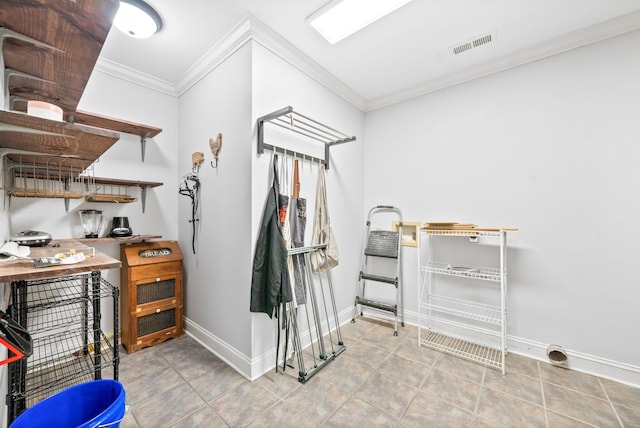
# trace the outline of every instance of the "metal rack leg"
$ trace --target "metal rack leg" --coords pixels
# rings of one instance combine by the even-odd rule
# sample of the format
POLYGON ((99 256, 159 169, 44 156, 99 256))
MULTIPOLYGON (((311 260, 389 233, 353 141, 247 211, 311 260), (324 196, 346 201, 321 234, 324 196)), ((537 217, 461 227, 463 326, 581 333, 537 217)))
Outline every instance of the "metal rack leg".
MULTIPOLYGON (((8 417, 8 425, 26 409, 26 383, 27 363, 26 359, 22 359, 8 364, 8 393, 7 397, 8 417)), ((23 280, 17 281, 11 283, 11 304, 6 313, 24 328, 27 324, 27 282, 23 280)))
POLYGON ((119 307, 119 288, 114 287, 113 292, 113 314, 114 312, 113 322, 113 379, 118 381, 119 371, 119 307))
POLYGON ((93 330, 94 372, 94 379, 99 381, 102 377, 101 368, 102 359, 101 354, 101 306, 100 297, 101 275, 100 271, 91 272, 92 301, 93 309, 93 315, 92 326, 93 330))

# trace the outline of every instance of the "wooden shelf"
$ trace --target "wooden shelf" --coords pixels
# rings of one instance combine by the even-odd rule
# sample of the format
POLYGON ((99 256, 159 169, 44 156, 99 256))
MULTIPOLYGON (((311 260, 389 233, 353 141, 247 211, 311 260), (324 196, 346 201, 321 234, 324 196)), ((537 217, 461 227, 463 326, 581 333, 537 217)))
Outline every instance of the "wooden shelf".
POLYGON ((121 243, 136 243, 145 242, 156 239, 160 239, 163 237, 160 235, 152 235, 134 235, 127 237, 122 237, 114 238, 110 237, 92 238, 63 239, 58 239, 54 240, 58 243, 75 242, 80 242, 83 244, 108 243, 114 242, 121 243))
MULTIPOLYGON (((147 189, 164 185, 160 182, 152 182, 136 180, 117 179, 107 178, 100 178, 96 177, 95 180, 96 185, 100 184, 121 187, 136 187, 140 188, 142 207, 143 214, 146 206, 146 195, 147 189)), ((136 202, 136 198, 130 196, 125 194, 109 194, 105 192, 101 193, 97 192, 87 197, 87 201, 96 202, 127 203, 136 202)))
POLYGON ((11 35, 5 36, 2 48, 5 69, 33 76, 46 81, 33 79, 16 74, 6 82, 11 96, 48 102, 58 105, 65 111, 75 111, 107 37, 119 5, 118 0, 73 1, 47 0, 32 1, 16 0, 3 0, 0 18, 0 26, 26 37, 35 40, 40 43, 30 43, 11 35))
POLYGON ((85 195, 81 193, 77 192, 61 191, 56 192, 39 190, 37 189, 30 190, 22 189, 9 189, 8 191, 11 196, 18 197, 33 197, 37 198, 70 199, 82 199, 85 195))
MULTIPOLYGON (((91 188, 69 188, 68 184, 74 181, 120 139, 120 132, 139 135, 143 162, 146 140, 162 132, 159 128, 76 110, 78 104, 110 29, 119 4, 118 0, 67 1, 53 0, 39 0, 35 2, 20 0, 3 0, 0 16, 0 47, 4 62, 4 69, 0 71, 5 75, 2 101, 4 109, 0 108, 0 174, 4 174, 3 167, 13 168, 11 172, 25 178, 58 182, 60 190, 46 192, 38 188, 8 189, 11 196, 61 198, 65 199, 65 210, 69 211, 69 199, 84 197, 91 188), (66 122, 26 115, 28 100, 44 101, 60 106, 66 122)), ((95 183, 117 186, 137 187, 141 189, 142 208, 144 213, 147 188, 162 185, 162 183, 112 179, 105 178, 95 183)), ((88 198, 93 201, 124 203, 136 201, 130 195, 101 193, 88 198)))
POLYGON ((7 156, 13 160, 19 159, 22 164, 47 165, 52 168, 58 167, 69 168, 73 167, 78 173, 87 167, 96 160, 118 140, 120 136, 117 132, 76 124, 71 124, 30 116, 23 113, 0 110, 0 147, 14 150, 38 153, 45 156, 26 154, 15 154, 11 153, 7 156))
POLYGON ((87 125, 112 130, 139 136, 142 138, 152 138, 159 134, 162 130, 161 128, 153 127, 136 123, 80 111, 76 111, 65 115, 65 118, 68 122, 73 123, 87 125))
POLYGON ((154 182, 135 180, 121 179, 107 178, 103 178, 95 177, 95 183, 98 184, 133 187, 150 188, 161 186, 164 184, 161 182, 154 182))
POLYGON ((137 198, 128 195, 110 194, 106 194, 96 193, 86 197, 87 202, 95 202, 118 203, 129 203, 136 202, 137 198))

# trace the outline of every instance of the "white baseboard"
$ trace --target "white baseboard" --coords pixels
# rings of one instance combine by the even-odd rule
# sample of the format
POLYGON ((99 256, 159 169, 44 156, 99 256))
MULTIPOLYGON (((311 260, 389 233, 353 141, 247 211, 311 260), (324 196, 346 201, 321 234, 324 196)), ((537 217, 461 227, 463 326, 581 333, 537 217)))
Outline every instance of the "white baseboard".
MULTIPOLYGON (((276 353, 276 349, 274 348, 261 355, 253 359, 241 353, 200 326, 196 323, 185 317, 184 319, 185 333, 197 341, 236 370, 241 375, 250 380, 254 380, 275 368, 276 353)), ((338 322, 342 325, 351 320, 353 313, 353 308, 349 308, 338 314, 338 322)), ((310 339, 309 331, 301 332, 302 348, 308 347, 310 339)), ((326 321, 322 326, 324 331, 328 331, 326 321)))
MULTIPOLYGON (((566 368, 572 370, 596 376, 618 382, 634 387, 640 387, 640 367, 600 357, 579 352, 564 348, 567 357, 566 368)), ((508 336, 507 343, 507 347, 508 351, 547 363, 551 363, 547 356, 547 348, 550 345, 514 336, 508 336)))
MULTIPOLYGON (((185 318, 185 332, 202 344, 249 380, 254 380, 275 367, 275 348, 253 359, 242 354, 189 319, 185 318)), ((566 368, 618 382, 634 387, 640 387, 640 367, 564 348, 568 358, 566 368)), ((514 336, 507 336, 507 351, 550 364, 547 354, 548 344, 514 336)), ((353 307, 350 307, 339 313, 339 324, 343 325, 351 321, 353 314, 353 307)), ((405 324, 417 326, 419 317, 418 312, 405 311, 405 324)), ((370 315, 393 321, 393 317, 372 310, 370 315)), ((303 347, 308 345, 309 337, 308 332, 302 332, 303 347)))
POLYGON ((185 333, 200 343, 209 350, 224 361, 233 368, 240 374, 246 378, 252 380, 251 373, 252 363, 249 358, 232 347, 196 323, 185 317, 184 319, 185 333))
MULTIPOLYGON (((572 370, 596 376, 618 382, 635 387, 640 387, 640 367, 608 359, 571 350, 565 348, 564 350, 567 355, 567 363, 566 368, 572 370)), ((507 351, 543 362, 552 364, 547 355, 547 350, 550 344, 543 343, 511 335, 507 335, 507 351)), ((412 325, 418 326, 419 313, 415 312, 409 312, 405 311, 405 322, 412 325)))

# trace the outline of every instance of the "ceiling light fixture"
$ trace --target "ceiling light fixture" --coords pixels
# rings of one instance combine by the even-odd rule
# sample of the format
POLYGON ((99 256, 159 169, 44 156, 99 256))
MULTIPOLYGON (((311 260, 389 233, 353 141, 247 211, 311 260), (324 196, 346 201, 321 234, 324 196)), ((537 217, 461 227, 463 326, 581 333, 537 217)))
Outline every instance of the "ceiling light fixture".
POLYGON ((162 20, 159 14, 152 7, 142 0, 120 0, 120 5, 114 20, 114 25, 127 35, 138 38, 147 38, 159 31, 162 27, 162 20))
POLYGON ((334 44, 347 37, 411 1, 412 0, 333 0, 306 18, 306 22, 310 25, 332 44, 334 44))

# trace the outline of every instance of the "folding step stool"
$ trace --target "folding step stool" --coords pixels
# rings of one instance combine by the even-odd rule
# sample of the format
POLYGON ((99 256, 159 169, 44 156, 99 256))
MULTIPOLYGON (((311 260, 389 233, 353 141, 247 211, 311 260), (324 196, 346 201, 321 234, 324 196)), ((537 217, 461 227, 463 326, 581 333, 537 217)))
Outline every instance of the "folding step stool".
POLYGON ((360 305, 360 315, 363 315, 362 307, 368 307, 376 310, 393 313, 394 317, 394 336, 398 335, 397 326, 399 313, 402 326, 404 326, 404 320, 402 288, 400 272, 401 264, 402 215, 399 209, 392 206, 381 205, 373 208, 369 211, 366 227, 366 245, 362 259, 362 265, 359 275, 359 285, 358 294, 355 299, 353 323, 358 312, 358 305, 360 305), (365 292, 368 281, 394 285, 396 289, 395 303, 382 302, 369 299, 365 297, 365 292), (391 211, 398 215, 398 231, 384 230, 371 230, 371 219, 373 214, 383 212, 391 211), (393 276, 374 274, 367 271, 367 266, 370 258, 383 258, 395 260, 393 268, 393 276))

